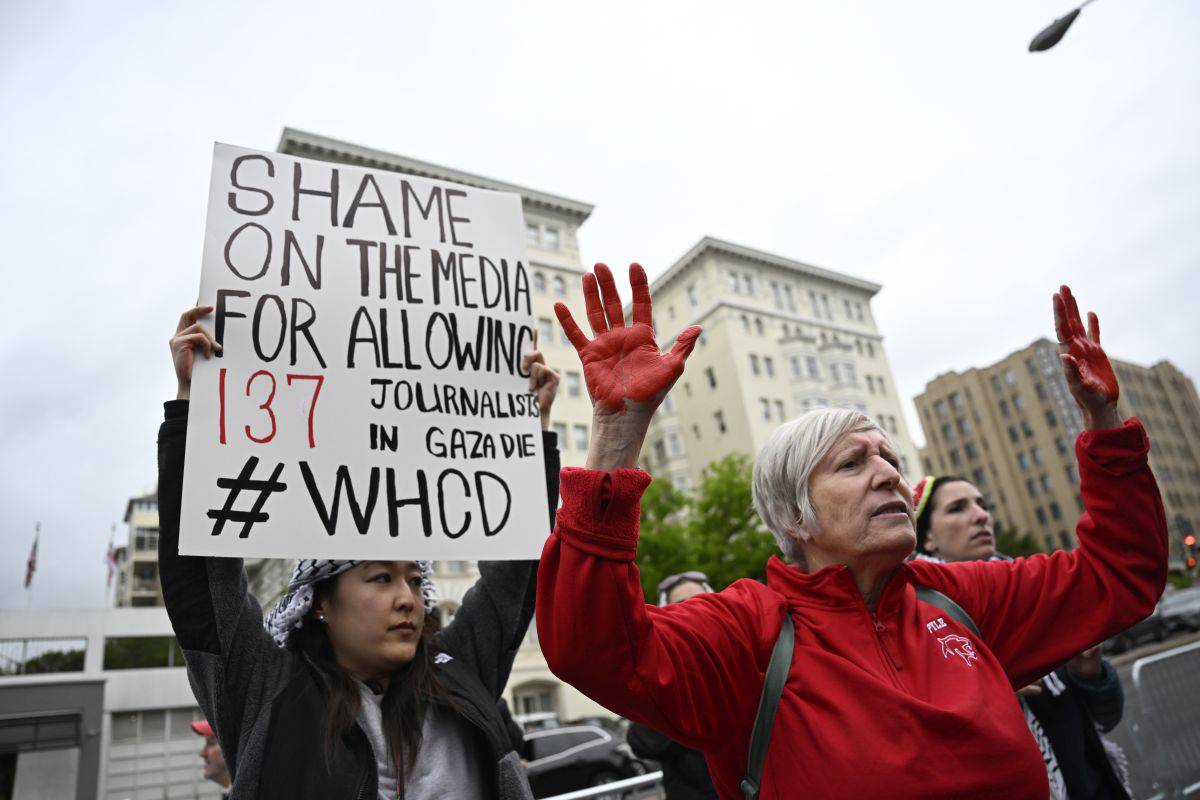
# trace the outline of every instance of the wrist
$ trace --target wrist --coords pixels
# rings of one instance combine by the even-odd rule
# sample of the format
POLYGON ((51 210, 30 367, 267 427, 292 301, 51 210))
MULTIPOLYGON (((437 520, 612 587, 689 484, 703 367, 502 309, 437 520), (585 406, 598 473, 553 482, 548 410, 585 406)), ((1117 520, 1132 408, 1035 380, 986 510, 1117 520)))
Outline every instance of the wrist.
POLYGON ((591 432, 591 437, 586 464, 587 469, 611 471, 616 469, 635 468, 648 427, 649 419, 634 411, 628 410, 619 414, 594 415, 591 432))
POLYGON ((1093 410, 1084 410, 1083 414, 1085 430, 1109 430, 1121 427, 1123 422, 1114 404, 1108 405, 1101 409, 1093 410))
POLYGON ((182 383, 178 384, 176 399, 179 400, 190 400, 190 382, 186 384, 182 383))

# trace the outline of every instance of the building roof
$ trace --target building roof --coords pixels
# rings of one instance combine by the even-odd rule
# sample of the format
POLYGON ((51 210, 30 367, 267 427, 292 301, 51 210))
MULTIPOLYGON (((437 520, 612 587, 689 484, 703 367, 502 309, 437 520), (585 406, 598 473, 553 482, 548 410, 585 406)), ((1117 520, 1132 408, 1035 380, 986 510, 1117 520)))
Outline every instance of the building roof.
POLYGON ((123 522, 127 523, 130 521, 133 510, 134 504, 138 502, 152 502, 157 504, 157 492, 156 491, 137 497, 133 497, 128 500, 123 522))
POLYGON ((863 290, 873 295, 882 289, 882 285, 801 262, 788 258, 712 237, 705 236, 661 275, 651 283, 651 292, 662 288, 685 271, 688 266, 703 255, 710 252, 721 253, 743 259, 798 272, 806 276, 819 278, 863 290))
POLYGON ((285 126, 277 148, 278 152, 303 157, 313 157, 323 160, 332 160, 371 168, 388 170, 491 190, 518 193, 528 205, 551 210, 573 217, 580 223, 589 218, 594 206, 587 203, 439 165, 291 128, 285 126))

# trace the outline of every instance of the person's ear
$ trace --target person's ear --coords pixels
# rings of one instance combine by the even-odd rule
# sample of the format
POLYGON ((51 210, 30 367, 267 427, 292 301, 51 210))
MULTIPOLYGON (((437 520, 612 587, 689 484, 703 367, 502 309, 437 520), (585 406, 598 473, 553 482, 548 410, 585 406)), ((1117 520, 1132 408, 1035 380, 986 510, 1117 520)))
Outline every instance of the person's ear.
POLYGON ((329 600, 327 596, 323 596, 314 600, 312 607, 313 616, 320 622, 325 622, 326 615, 329 609, 329 600))

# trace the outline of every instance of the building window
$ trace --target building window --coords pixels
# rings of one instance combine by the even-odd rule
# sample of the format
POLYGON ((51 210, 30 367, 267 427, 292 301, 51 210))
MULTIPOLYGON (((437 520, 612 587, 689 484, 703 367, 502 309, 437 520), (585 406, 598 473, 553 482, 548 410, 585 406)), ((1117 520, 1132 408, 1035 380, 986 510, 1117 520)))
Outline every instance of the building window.
POLYGON ((1009 437, 1011 442, 1015 444, 1019 442, 1019 435, 1016 428, 1010 425, 1007 430, 1009 437))
POLYGON ((1057 452, 1061 455, 1065 455, 1068 451, 1064 438, 1061 436, 1055 436, 1055 444, 1057 452))
POLYGON ((575 433, 575 450, 588 450, 588 426, 584 425, 577 425, 571 428, 575 433))
POLYGON ((1045 410, 1045 418, 1046 422, 1049 427, 1056 427, 1057 423, 1057 418, 1052 410, 1045 410))
POLYGON ((1067 465, 1064 470, 1068 481, 1070 483, 1073 485, 1077 482, 1077 477, 1074 465, 1067 465))
POLYGON ((688 285, 686 289, 686 293, 689 304, 693 307, 697 307, 699 302, 697 291, 695 285, 688 285))
POLYGON ((848 299, 843 299, 845 315, 847 319, 851 319, 853 315, 852 310, 851 301, 848 299))
POLYGON ((812 356, 806 356, 806 363, 809 375, 812 379, 819 379, 821 374, 818 360, 812 356))
POLYGON ((1017 453, 1017 458, 1019 466, 1022 471, 1028 471, 1029 467, 1029 461, 1026 452, 1022 451, 1017 453))
POLYGON ((1030 425, 1026 420, 1022 420, 1021 425, 1023 435, 1027 438, 1033 438, 1033 431, 1030 425))
POLYGON ((1006 400, 1001 399, 998 404, 1002 416, 1006 417, 1010 417, 1010 411, 1009 406, 1006 400))
POLYGON ((775 307, 782 310, 784 306, 780 285, 775 281, 773 280, 769 281, 769 285, 775 307))
POLYGON ((1048 397, 1045 389, 1042 383, 1038 382, 1039 383, 1035 383, 1035 393, 1040 400, 1044 400, 1048 397))
POLYGON ((682 454, 682 444, 679 435, 675 432, 668 433, 669 454, 675 458, 682 454))
POLYGON ((989 378, 990 386, 994 392, 999 393, 1003 391, 999 376, 994 374, 989 378))
POLYGON ((779 421, 784 421, 786 416, 783 401, 778 399, 774 401, 777 414, 779 421))
POLYGON ((858 321, 864 321, 864 309, 861 303, 856 301, 854 304, 855 310, 855 319, 858 321))
POLYGON ((174 637, 159 636, 157 637, 106 637, 104 643, 103 670, 139 669, 163 667, 185 667, 182 651, 174 637))
POLYGON ((760 408, 764 421, 770 421, 771 417, 771 409, 769 400, 765 398, 759 398, 760 408))
POLYGON ((526 233, 527 245, 537 247, 540 243, 539 226, 533 223, 526 223, 526 233))
POLYGON ((795 356, 789 356, 789 364, 793 377, 797 378, 802 377, 802 369, 799 357, 795 356))
POLYGON ((664 396, 662 407, 663 411, 669 414, 674 412, 673 396, 669 393, 664 396))
POLYGON ((963 416, 957 419, 957 427, 959 432, 964 436, 969 435, 972 431, 972 427, 969 420, 963 416))
POLYGON ((546 250, 556 251, 560 249, 560 245, 559 228, 547 226, 543 230, 543 243, 546 250))
POLYGON ((717 382, 714 370, 711 366, 705 369, 705 374, 710 388, 717 388, 717 382))
POLYGON ((545 294, 546 290, 546 278, 544 273, 540 271, 535 271, 534 274, 533 281, 534 289, 537 294, 545 294))
POLYGON ((566 374, 566 383, 567 395, 570 397, 579 397, 581 393, 581 378, 579 373, 569 370, 566 374))
POLYGON ((843 364, 844 375, 846 383, 856 386, 857 384, 857 377, 854 365, 850 363, 843 364))
POLYGON ((714 417, 718 431, 718 432, 722 434, 726 432, 726 425, 723 412, 719 410, 714 413, 714 417))
POLYGON ((551 428, 557 436, 558 441, 564 449, 567 445, 567 437, 568 429, 566 423, 558 422, 553 422, 551 428))
POLYGON ((1057 520, 1062 520, 1062 512, 1060 506, 1055 502, 1049 502, 1049 509, 1052 519, 1057 520))
POLYGON ((732 270, 727 272, 727 278, 730 291, 734 293, 741 293, 740 277, 738 273, 732 270))
POLYGON ((700 428, 698 424, 692 424, 692 431, 695 439, 698 441, 701 439, 701 432, 700 428))
POLYGON ((1037 506, 1035 511, 1037 518, 1039 524, 1045 525, 1047 522, 1047 516, 1045 511, 1043 507, 1037 506))
POLYGON ((659 465, 661 465, 666 462, 667 458, 665 443, 662 439, 657 439, 653 445, 656 460, 659 465))
POLYGON ((769 356, 763 356, 763 364, 765 372, 768 378, 774 378, 775 374, 774 370, 773 359, 769 356))
POLYGON ((829 365, 829 367, 833 384, 841 383, 840 365, 836 363, 829 365))
POLYGON ((961 464, 961 460, 957 449, 952 448, 949 451, 950 464, 957 469, 961 464))
POLYGON ((755 333, 761 337, 764 333, 764 326, 761 318, 755 317, 754 319, 755 333))
POLYGON ((566 293, 566 289, 565 282, 562 276, 555 276, 552 281, 553 290, 555 297, 564 297, 566 293))
POLYGON ((868 374, 865 377, 867 388, 869 394, 875 395, 874 380, 872 376, 868 374))
POLYGON ((1015 376, 1011 368, 1005 368, 1003 374, 1005 383, 1009 386, 1015 385, 1015 376))
POLYGON ((1040 448, 1035 445, 1030 448, 1030 454, 1033 464, 1041 466, 1043 463, 1040 448))
POLYGON ((1022 399, 1020 395, 1014 393, 1012 396, 1013 406, 1019 413, 1024 411, 1023 403, 1022 399))
POLYGON ((553 341, 553 326, 551 320, 547 318, 538 318, 539 343, 541 347, 553 341))
POLYGON ((1032 498, 1036 498, 1038 493, 1037 492, 1037 485, 1034 479, 1030 478, 1026 480, 1026 486, 1028 494, 1032 498))
POLYGON ((744 332, 749 333, 750 331, 750 324, 749 317, 745 314, 741 314, 740 317, 741 325, 744 332))
POLYGON ((758 355, 754 354, 750 354, 749 357, 750 366, 752 374, 756 376, 759 375, 759 359, 758 355))
POLYGON ((797 310, 796 307, 792 287, 785 284, 783 288, 786 304, 789 310, 793 312, 797 310))
POLYGON ((875 353, 874 352, 874 348, 872 343, 868 341, 866 344, 867 354, 868 358, 874 358, 875 353))
POLYGON ((828 295, 822 294, 821 296, 822 306, 826 319, 832 320, 833 316, 828 295))
POLYGON ((946 442, 951 442, 955 440, 954 428, 948 423, 942 425, 941 433, 946 442))
POLYGON ((1043 473, 1039 477, 1039 481, 1041 489, 1045 492, 1049 493, 1051 489, 1050 483, 1048 475, 1043 473))
POLYGON ((938 400, 933 404, 934 411, 939 418, 945 418, 947 415, 947 410, 945 402, 942 400, 938 400))
POLYGON ((877 388, 880 395, 886 395, 886 391, 884 379, 880 376, 876 377, 877 388))

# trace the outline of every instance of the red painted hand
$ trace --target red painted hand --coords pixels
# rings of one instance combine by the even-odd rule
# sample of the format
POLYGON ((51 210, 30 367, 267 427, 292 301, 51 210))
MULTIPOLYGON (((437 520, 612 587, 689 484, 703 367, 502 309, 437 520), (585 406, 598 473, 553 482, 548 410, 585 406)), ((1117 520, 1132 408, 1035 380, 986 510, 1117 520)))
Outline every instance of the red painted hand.
POLYGON ((630 265, 630 279, 633 301, 633 325, 626 327, 612 274, 604 264, 596 264, 595 274, 584 274, 583 283, 586 310, 595 338, 589 340, 579 328, 565 304, 556 302, 555 311, 565 333, 577 351, 583 366, 586 383, 597 412, 616 414, 631 410, 651 413, 684 370, 684 364, 701 332, 700 326, 692 326, 680 333, 670 352, 663 354, 657 345, 652 326, 652 306, 645 272, 639 264, 630 265))
POLYGON ((1076 301, 1068 286, 1063 285, 1053 300, 1055 324, 1065 376, 1071 393, 1089 421, 1116 419, 1118 426, 1120 421, 1116 411, 1119 389, 1117 379, 1107 356, 1101 345, 1098 317, 1094 312, 1088 312, 1089 324, 1086 333, 1076 301))

